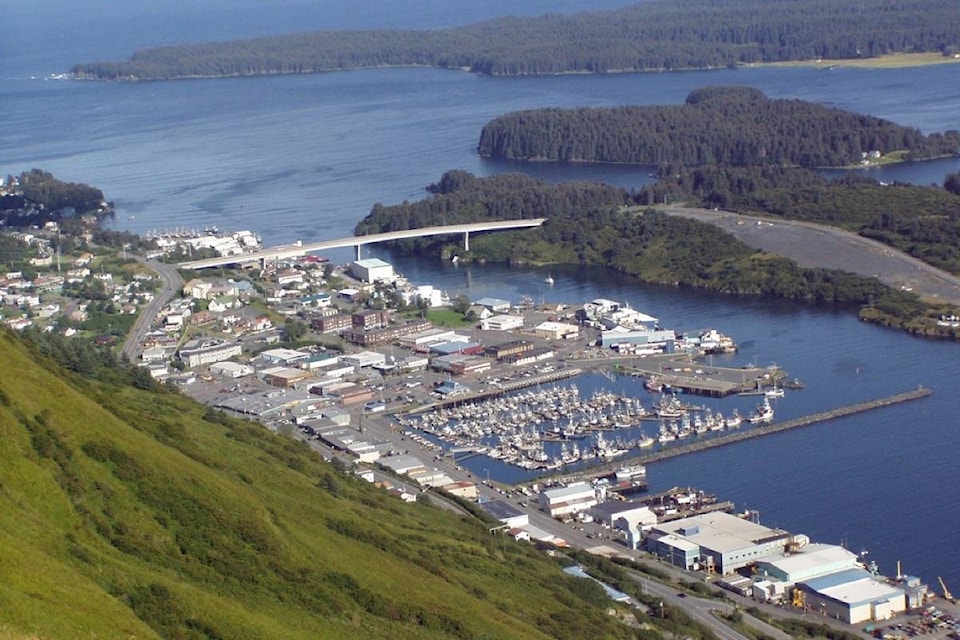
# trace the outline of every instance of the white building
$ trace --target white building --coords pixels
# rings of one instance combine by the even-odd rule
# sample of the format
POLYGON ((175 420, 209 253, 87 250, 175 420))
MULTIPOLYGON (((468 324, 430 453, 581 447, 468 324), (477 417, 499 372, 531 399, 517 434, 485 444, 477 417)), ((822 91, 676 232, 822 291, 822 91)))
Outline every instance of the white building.
POLYGON ((210 370, 211 374, 235 379, 251 375, 255 372, 254 368, 248 365, 231 362, 217 362, 210 366, 210 370))
POLYGON ((224 361, 242 354, 242 344, 237 342, 204 342, 192 341, 179 350, 179 357, 189 368, 224 361))
POLYGON ((579 329, 578 325, 549 321, 545 321, 535 327, 535 335, 542 338, 550 340, 567 339, 573 339, 579 337, 579 329))
POLYGON ((481 320, 480 327, 482 330, 503 331, 509 331, 517 329, 522 329, 524 325, 524 317, 520 315, 497 314, 489 317, 485 319, 481 320))
POLYGON ((652 527, 645 543, 647 550, 683 568, 694 569, 702 568, 708 571, 726 574, 761 560, 782 554, 785 547, 795 540, 787 531, 762 526, 746 519, 722 512, 712 512, 659 524, 652 527))
POLYGON ((390 281, 394 280, 395 276, 392 265, 384 261, 377 258, 369 258, 371 259, 358 260, 352 263, 350 269, 354 276, 362 281, 370 283, 378 281, 390 281))
POLYGON ((555 518, 560 518, 587 510, 596 505, 598 501, 594 487, 589 484, 581 482, 558 488, 545 490, 539 496, 541 508, 555 518))
POLYGON ((863 569, 854 568, 797 583, 801 590, 794 602, 807 610, 817 612, 851 624, 859 624, 866 621, 882 621, 907 610, 906 595, 903 588, 883 581, 863 569))
POLYGON ((353 354, 340 356, 340 359, 344 365, 354 367, 358 369, 365 367, 369 367, 378 365, 382 365, 386 363, 386 355, 381 353, 370 351, 364 351, 353 354))

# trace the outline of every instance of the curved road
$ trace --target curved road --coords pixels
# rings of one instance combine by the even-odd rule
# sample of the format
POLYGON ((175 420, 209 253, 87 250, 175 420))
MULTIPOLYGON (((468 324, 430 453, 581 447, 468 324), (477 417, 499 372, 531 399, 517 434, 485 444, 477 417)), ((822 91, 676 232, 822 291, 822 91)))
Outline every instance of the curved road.
POLYGON ((144 338, 156 316, 163 307, 183 285, 183 281, 175 265, 167 264, 135 257, 137 261, 156 272, 162 283, 161 289, 156 293, 154 298, 143 308, 127 336, 121 352, 132 362, 136 361, 144 338))
POLYGON ((960 305, 960 278, 936 268, 920 260, 881 243, 838 228, 806 222, 675 205, 656 206, 656 209, 668 214, 695 219, 715 225, 730 233, 748 245, 792 259, 802 267, 820 267, 838 269, 870 277, 876 277, 889 286, 911 291, 930 302, 944 302, 960 305))

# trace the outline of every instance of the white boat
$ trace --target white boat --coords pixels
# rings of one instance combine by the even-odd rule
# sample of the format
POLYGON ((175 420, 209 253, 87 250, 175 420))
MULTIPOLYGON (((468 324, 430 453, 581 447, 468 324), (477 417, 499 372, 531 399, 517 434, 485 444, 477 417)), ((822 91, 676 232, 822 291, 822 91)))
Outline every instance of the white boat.
POLYGON ((727 417, 724 421, 724 426, 727 428, 734 428, 739 427, 742 423, 742 418, 739 413, 735 408, 730 417, 727 417))
POLYGON ((552 275, 548 275, 545 279, 544 282, 548 285, 553 285, 555 282, 554 277, 553 279, 552 275))
POLYGON ((784 397, 785 393, 784 389, 782 387, 774 386, 773 388, 769 389, 764 392, 765 397, 770 398, 780 398, 784 397))
POLYGON ((757 407, 756 411, 749 417, 749 422, 754 423, 768 423, 772 421, 774 416, 774 411, 769 402, 768 398, 764 397, 763 403, 757 407))
POLYGON ((646 468, 642 465, 625 465, 616 470, 615 475, 616 480, 619 482, 646 477, 646 468))

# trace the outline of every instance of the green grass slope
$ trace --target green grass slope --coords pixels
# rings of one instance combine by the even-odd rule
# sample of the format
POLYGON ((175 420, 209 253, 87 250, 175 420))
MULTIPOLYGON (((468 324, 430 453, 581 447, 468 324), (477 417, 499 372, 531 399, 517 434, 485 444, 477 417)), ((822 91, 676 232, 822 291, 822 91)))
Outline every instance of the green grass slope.
POLYGON ((634 637, 637 632, 608 614, 609 602, 593 582, 566 577, 554 562, 528 546, 491 536, 475 521, 420 504, 408 505, 327 465, 302 444, 267 432, 260 426, 222 418, 179 396, 84 381, 37 360, 13 335, 1 333, 0 346, 0 638, 525 638, 634 637))

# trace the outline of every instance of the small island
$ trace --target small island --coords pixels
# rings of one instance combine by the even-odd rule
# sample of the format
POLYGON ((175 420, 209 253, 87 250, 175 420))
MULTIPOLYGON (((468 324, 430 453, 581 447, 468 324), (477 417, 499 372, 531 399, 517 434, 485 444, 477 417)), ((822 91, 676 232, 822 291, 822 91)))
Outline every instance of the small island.
POLYGON ((536 161, 641 164, 677 163, 687 165, 846 167, 939 157, 955 154, 960 147, 960 135, 955 131, 925 135, 917 129, 901 126, 890 121, 801 100, 772 100, 754 87, 715 87, 693 90, 682 105, 563 109, 552 108, 522 111, 499 116, 482 128, 478 149, 481 156, 499 159, 536 161))

